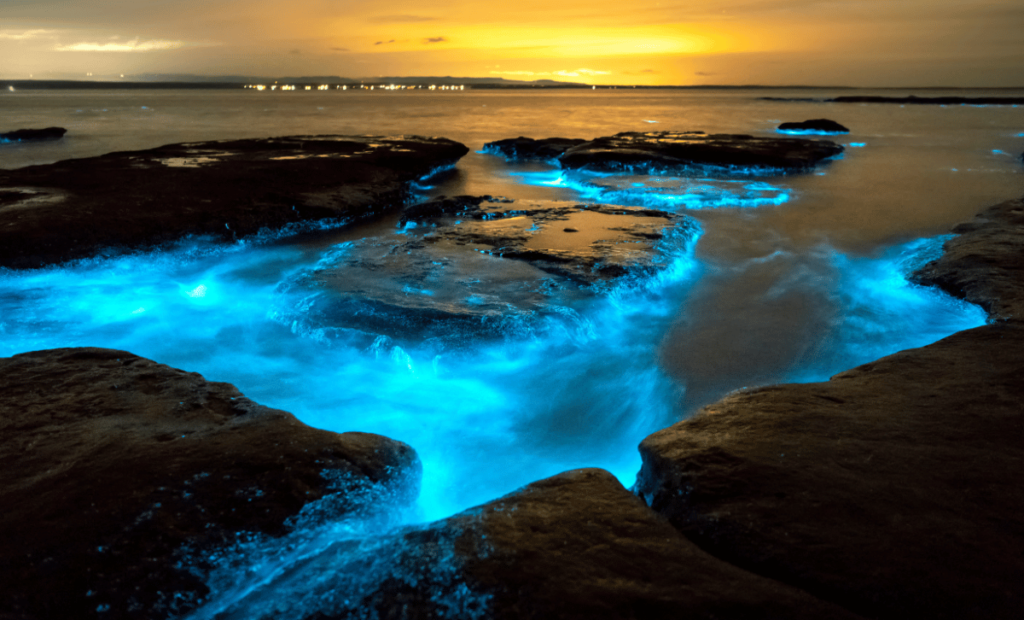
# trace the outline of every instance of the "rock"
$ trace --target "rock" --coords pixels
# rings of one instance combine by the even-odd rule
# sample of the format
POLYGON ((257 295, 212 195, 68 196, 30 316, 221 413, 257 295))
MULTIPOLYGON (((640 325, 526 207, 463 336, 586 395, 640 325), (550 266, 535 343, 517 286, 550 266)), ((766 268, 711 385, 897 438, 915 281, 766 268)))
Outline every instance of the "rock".
POLYGON ((957 235, 945 243, 943 255, 916 272, 913 276, 918 283, 937 286, 952 295, 982 306, 995 318, 1024 320, 1024 224, 1024 198, 1001 203, 981 213, 971 222, 959 225, 952 230, 957 235))
POLYGON ((591 297, 615 285, 628 286, 650 278, 687 253, 700 233, 700 226, 688 216, 641 208, 548 201, 514 201, 476 196, 437 199, 408 207, 399 220, 400 234, 364 238, 334 249, 312 269, 295 275, 280 291, 284 305, 276 315, 280 322, 330 338, 361 338, 368 347, 384 336, 390 346, 420 345, 429 340, 443 351, 488 338, 515 337, 545 324, 548 319, 568 320, 565 298, 591 297))
MULTIPOLYGON (((272 597, 302 602, 300 617, 328 619, 362 616, 386 618, 637 618, 831 618, 857 617, 794 589, 723 563, 698 549, 603 470, 586 469, 567 472, 527 486, 507 496, 441 521, 407 531, 374 552, 374 558, 387 558, 387 568, 375 577, 364 597, 351 597, 353 590, 332 589, 332 583, 351 585, 344 546, 328 551, 300 573, 287 576, 275 591, 263 597, 269 602, 272 597), (317 595, 288 597, 289 589, 312 581, 316 577, 317 595)), ((379 568, 380 562, 358 564, 379 568)), ((247 609, 264 610, 249 603, 247 609)))
POLYGON ((67 131, 65 128, 55 127, 40 129, 21 129, 6 133, 0 133, 0 143, 7 142, 35 141, 46 140, 53 140, 62 138, 67 131))
POLYGON ((830 141, 789 138, 769 138, 723 134, 707 135, 702 132, 627 132, 601 138, 570 148, 559 159, 561 166, 567 169, 583 168, 598 171, 684 171, 694 169, 720 170, 729 173, 757 172, 762 173, 799 171, 808 169, 820 162, 843 152, 843 147, 830 141))
POLYGON ((537 159, 555 159, 572 147, 587 142, 583 139, 551 138, 538 140, 524 137, 518 137, 486 143, 483 148, 484 152, 503 156, 508 160, 537 159))
POLYGON ((636 490, 688 538, 718 558, 872 618, 1018 618, 1024 600, 1024 497, 1019 484, 1024 471, 1024 378, 1024 327, 1017 323, 989 325, 959 333, 927 347, 902 352, 840 374, 825 383, 776 386, 737 392, 685 421, 651 435, 640 445, 643 463, 636 490))
POLYGON ((169 145, 145 151, 125 152, 0 172, 0 187, 5 196, 0 202, 0 267, 30 268, 94 255, 102 251, 147 248, 194 233, 227 240, 293 224, 327 219, 354 220, 376 211, 399 207, 408 200, 410 184, 440 168, 452 165, 469 150, 463 145, 441 138, 397 137, 294 136, 290 137, 169 145))
POLYGON ((782 132, 789 132, 803 134, 847 134, 850 130, 837 122, 827 119, 814 119, 801 122, 789 122, 783 123, 778 126, 777 131, 782 132))
POLYGON ((307 427, 290 414, 255 404, 229 384, 207 382, 199 374, 183 372, 121 351, 89 348, 40 351, 0 359, 0 506, 0 618, 168 618, 190 610, 207 590, 198 575, 207 564, 206 556, 244 531, 269 536, 281 535, 306 503, 329 496, 340 514, 360 507, 352 499, 370 487, 397 502, 410 502, 418 493, 419 461, 410 446, 382 437, 361 433, 336 434, 307 427))

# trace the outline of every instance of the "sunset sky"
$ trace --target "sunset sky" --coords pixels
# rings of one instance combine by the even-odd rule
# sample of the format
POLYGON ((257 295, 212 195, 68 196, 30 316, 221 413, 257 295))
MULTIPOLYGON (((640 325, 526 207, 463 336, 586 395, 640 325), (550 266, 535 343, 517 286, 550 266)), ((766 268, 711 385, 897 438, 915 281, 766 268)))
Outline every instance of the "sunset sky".
POLYGON ((336 75, 347 77, 416 76, 504 77, 510 79, 551 79, 599 84, 793 84, 875 86, 1024 86, 1024 3, 1019 0, 733 0, 646 1, 600 0, 415 0, 73 0, 1 0, 0 5, 0 78, 79 78, 156 73, 271 76, 336 75))

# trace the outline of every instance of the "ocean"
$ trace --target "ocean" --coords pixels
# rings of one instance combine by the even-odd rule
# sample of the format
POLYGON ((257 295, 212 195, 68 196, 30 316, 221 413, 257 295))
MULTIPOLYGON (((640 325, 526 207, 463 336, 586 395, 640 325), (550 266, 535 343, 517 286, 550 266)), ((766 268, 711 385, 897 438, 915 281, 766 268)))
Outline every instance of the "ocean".
MULTIPOLYGON (((893 91, 761 90, 587 90, 416 92, 263 92, 240 90, 20 91, 0 93, 0 131, 57 125, 70 130, 61 142, 0 144, 0 168, 11 168, 182 142, 305 134, 436 135, 463 142, 472 150, 453 170, 424 181, 420 197, 463 194, 645 206, 691 217, 700 232, 671 249, 671 260, 659 275, 582 297, 550 297, 560 319, 511 331, 501 342, 471 342, 455 356, 387 343, 369 347, 327 336, 314 319, 315 298, 294 292, 296 278, 369 246, 389 248, 412 235, 391 215, 357 226, 287 237, 271 230, 259 239, 224 247, 193 238, 161 250, 25 272, 0 271, 0 356, 56 346, 101 346, 125 350, 235 386, 257 402, 292 412, 307 424, 331 430, 376 432, 412 444, 425 464, 420 503, 387 523, 347 527, 341 535, 374 538, 381 528, 442 518, 567 469, 594 466, 610 470, 628 488, 639 468, 638 441, 736 389, 782 382, 821 381, 842 370, 982 324, 987 318, 978 308, 908 282, 906 275, 941 250, 943 235, 984 208, 1024 194, 1024 109, 1012 106, 946 106, 767 101, 760 97, 826 97, 854 94, 901 95, 893 91), (770 136, 780 122, 830 117, 851 129, 851 134, 825 137, 845 145, 845 154, 807 173, 782 176, 570 178, 549 162, 515 163, 481 151, 485 142, 518 136, 592 138, 624 131, 702 131, 770 136)), ((243 609, 254 584, 221 579, 211 609, 243 609)), ((465 284, 465 273, 414 294, 450 294, 465 284)), ((484 271, 478 276, 489 295, 519 294, 488 281, 503 275, 484 271)), ((393 286, 385 270, 367 279, 366 286, 393 286)), ((957 91, 962 96, 1021 96, 1020 92, 957 91)), ((922 97, 949 92, 914 91, 922 97)))

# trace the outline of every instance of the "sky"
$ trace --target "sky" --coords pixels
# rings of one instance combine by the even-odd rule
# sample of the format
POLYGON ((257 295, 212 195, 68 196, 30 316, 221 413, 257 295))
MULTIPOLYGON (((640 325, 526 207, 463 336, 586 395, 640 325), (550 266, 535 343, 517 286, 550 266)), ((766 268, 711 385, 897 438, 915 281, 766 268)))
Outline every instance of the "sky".
POLYGON ((0 0, 0 78, 92 78, 150 73, 270 76, 335 75, 354 78, 402 76, 500 77, 524 80, 549 79, 597 84, 691 85, 718 84, 999 87, 1024 85, 1024 3, 1019 0, 692 0, 659 2, 614 0, 271 0, 0 0))

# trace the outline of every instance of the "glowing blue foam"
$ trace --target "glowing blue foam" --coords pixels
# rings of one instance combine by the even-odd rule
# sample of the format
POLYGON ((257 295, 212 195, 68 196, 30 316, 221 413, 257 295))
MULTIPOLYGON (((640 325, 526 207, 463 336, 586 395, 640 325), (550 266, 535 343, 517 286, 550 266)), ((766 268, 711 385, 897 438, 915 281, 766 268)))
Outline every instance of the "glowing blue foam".
POLYGON ((847 146, 855 148, 861 148, 866 146, 866 143, 860 142, 856 142, 854 143, 848 143, 848 145, 847 146))
POLYGON ((777 133, 792 135, 846 135, 848 132, 807 129, 776 129, 777 133))

